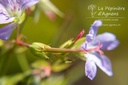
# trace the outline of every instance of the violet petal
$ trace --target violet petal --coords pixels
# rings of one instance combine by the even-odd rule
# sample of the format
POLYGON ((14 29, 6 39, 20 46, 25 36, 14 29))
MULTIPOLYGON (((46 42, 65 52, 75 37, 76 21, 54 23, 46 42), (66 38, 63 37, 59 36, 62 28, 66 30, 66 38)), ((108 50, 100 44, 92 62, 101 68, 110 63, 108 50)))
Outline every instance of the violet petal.
POLYGON ((98 44, 99 41, 102 45, 101 50, 112 50, 116 48, 119 44, 119 41, 117 40, 115 35, 111 33, 106 32, 106 33, 101 34, 97 36, 94 40, 93 44, 96 44, 94 45, 98 44))
POLYGON ((90 29, 89 34, 92 34, 94 38, 96 36, 98 29, 102 24, 101 20, 96 20, 92 25, 90 29))
POLYGON ((97 68, 95 64, 95 62, 94 62, 89 59, 86 60, 85 69, 85 73, 88 78, 92 80, 95 78, 97 70, 97 68))
POLYGON ((2 13, 0 13, 0 24, 5 24, 13 21, 14 19, 14 17, 10 18, 9 17, 2 13))
POLYGON ((16 28, 18 24, 16 23, 12 23, 8 25, 3 27, 3 28, 0 29, 0 39, 5 40, 9 39, 11 34, 14 29, 15 28, 16 28))
POLYGON ((82 49, 87 50, 87 43, 86 42, 82 44, 81 47, 82 49))
POLYGON ((109 76, 112 76, 113 75, 111 63, 109 59, 109 57, 108 59, 105 55, 101 55, 97 53, 96 54, 95 53, 96 57, 94 55, 95 59, 94 60, 98 67, 103 71, 109 76), (97 60, 96 58, 97 56, 97 60))
POLYGON ((0 24, 3 24, 8 23, 13 21, 14 20, 13 16, 11 19, 8 13, 4 7, 0 4, 0 24))
POLYGON ((87 54, 85 54, 86 60, 85 69, 85 73, 88 78, 92 80, 95 78, 97 71, 97 67, 93 59, 93 55, 89 53, 87 54))
POLYGON ((23 10, 39 2, 39 0, 19 0, 20 3, 22 3, 21 6, 22 10, 23 10))
POLYGON ((94 38, 92 34, 87 34, 86 37, 86 41, 87 43, 91 42, 94 38))

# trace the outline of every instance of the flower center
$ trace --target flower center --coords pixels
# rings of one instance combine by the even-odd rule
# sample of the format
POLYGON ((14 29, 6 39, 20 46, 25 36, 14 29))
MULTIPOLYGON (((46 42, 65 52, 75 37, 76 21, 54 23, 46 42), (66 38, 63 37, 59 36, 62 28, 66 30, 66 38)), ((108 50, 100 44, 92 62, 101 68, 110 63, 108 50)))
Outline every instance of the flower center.
POLYGON ((99 54, 103 54, 103 51, 99 49, 102 47, 102 43, 101 45, 100 41, 96 47, 94 47, 86 49, 84 49, 85 51, 90 52, 95 51, 99 53, 99 54))
POLYGON ((100 41, 97 46, 94 48, 92 49, 94 50, 101 54, 103 54, 103 51, 99 49, 102 47, 102 44, 100 44, 100 41))
POLYGON ((24 21, 25 17, 25 13, 22 11, 25 11, 21 9, 21 7, 20 3, 16 0, 9 0, 9 2, 8 2, 6 10, 7 10, 10 16, 11 17, 15 17, 15 18, 14 22, 18 22, 20 24, 24 21))

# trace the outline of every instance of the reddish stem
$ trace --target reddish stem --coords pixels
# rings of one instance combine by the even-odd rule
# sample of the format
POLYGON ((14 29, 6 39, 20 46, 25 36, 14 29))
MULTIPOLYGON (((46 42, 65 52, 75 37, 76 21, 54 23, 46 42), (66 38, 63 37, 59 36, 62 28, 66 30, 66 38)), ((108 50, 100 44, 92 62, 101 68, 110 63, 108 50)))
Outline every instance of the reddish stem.
POLYGON ((24 42, 19 40, 20 39, 16 39, 15 42, 16 44, 21 46, 30 47, 30 45, 24 42))

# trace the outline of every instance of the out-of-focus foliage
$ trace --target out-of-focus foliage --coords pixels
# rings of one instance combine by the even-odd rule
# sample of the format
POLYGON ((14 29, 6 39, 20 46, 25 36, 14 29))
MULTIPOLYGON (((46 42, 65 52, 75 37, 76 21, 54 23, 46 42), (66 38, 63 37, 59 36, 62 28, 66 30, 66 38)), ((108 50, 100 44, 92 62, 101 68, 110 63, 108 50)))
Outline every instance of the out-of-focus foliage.
MULTIPOLYGON (((104 26, 99 29, 99 33, 106 31, 114 33, 120 41, 120 45, 116 50, 109 52, 105 52, 109 57, 112 62, 113 72, 114 70, 114 75, 113 77, 109 77, 104 74, 99 70, 98 69, 98 74, 94 81, 90 81, 87 77, 85 77, 84 69, 85 59, 84 60, 82 56, 79 56, 84 54, 80 53, 82 54, 74 53, 76 54, 68 53, 65 54, 61 53, 51 53, 43 52, 39 51, 33 55, 30 49, 14 44, 14 40, 16 35, 16 31, 14 31, 12 36, 11 37, 8 41, 4 41, 0 40, 0 85, 86 85, 84 84, 91 85, 127 85, 128 83, 127 78, 128 80, 128 71, 127 67, 128 63, 127 62, 128 58, 127 47, 128 38, 126 37, 127 35, 127 11, 121 13, 123 14, 121 15, 125 17, 124 19, 119 19, 119 23, 121 23, 121 26, 115 27, 117 26, 110 27, 112 26, 104 26), (43 58, 34 55, 39 53, 42 57, 43 55, 43 58), (65 56, 64 58, 61 56, 65 56), (42 59, 45 58, 47 59, 42 59)), ((77 49, 85 40, 85 38, 82 38, 78 40, 79 41, 72 45, 73 40, 82 29, 85 29, 85 33, 88 33, 88 29, 94 20, 99 18, 90 18, 92 19, 85 18, 90 14, 87 8, 90 4, 96 4, 100 6, 110 5, 113 6, 123 6, 127 8, 127 4, 128 5, 126 0, 109 0, 105 1, 97 0, 99 1, 85 0, 40 0, 40 2, 34 6, 26 10, 28 15, 27 15, 25 20, 22 24, 21 29, 22 27, 22 34, 24 34, 23 40, 31 44, 31 43, 36 42, 41 42, 46 44, 52 47, 69 48, 73 48, 77 49)), ((105 23, 107 22, 102 22, 105 23)))

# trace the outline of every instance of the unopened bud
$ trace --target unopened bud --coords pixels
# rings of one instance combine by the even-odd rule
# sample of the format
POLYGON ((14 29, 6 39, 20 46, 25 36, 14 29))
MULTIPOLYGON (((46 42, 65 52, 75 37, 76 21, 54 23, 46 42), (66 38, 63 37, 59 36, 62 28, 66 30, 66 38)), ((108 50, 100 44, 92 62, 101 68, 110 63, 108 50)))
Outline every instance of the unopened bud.
POLYGON ((45 51, 45 48, 51 48, 51 47, 45 44, 37 42, 35 42, 30 45, 30 49, 32 52, 33 53, 38 56, 46 59, 49 59, 49 57, 47 57, 44 51, 45 51))

